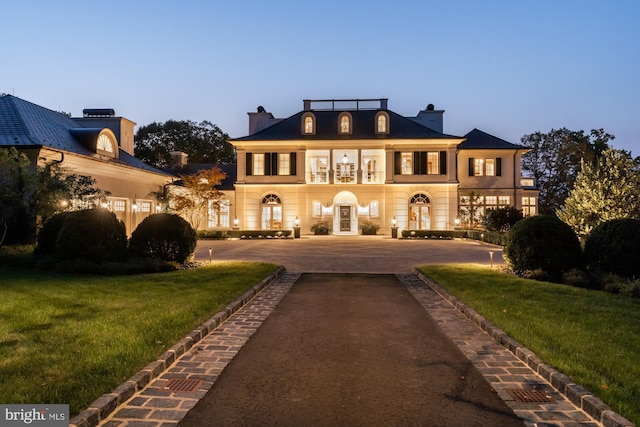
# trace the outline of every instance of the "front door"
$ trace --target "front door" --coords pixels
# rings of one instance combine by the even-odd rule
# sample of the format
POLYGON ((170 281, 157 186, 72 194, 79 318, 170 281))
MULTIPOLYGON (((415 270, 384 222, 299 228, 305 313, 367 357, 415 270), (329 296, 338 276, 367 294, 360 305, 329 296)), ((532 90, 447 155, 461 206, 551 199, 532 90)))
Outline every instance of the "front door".
POLYGON ((349 206, 340 206, 339 210, 340 216, 340 231, 343 232, 347 232, 351 231, 351 207, 349 206))

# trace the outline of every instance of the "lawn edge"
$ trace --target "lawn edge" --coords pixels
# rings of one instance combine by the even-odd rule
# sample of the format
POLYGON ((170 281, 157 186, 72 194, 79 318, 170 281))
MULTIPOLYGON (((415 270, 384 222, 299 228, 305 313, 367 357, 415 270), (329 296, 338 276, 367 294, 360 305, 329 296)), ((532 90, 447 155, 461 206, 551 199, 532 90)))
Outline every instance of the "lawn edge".
POLYGON ((600 399, 591 392, 576 383, 569 377, 546 364, 533 352, 507 335, 504 331, 498 328, 470 307, 466 306, 461 300, 451 294, 432 278, 417 269, 413 269, 413 273, 417 275, 422 281, 461 313, 489 335, 499 344, 503 346, 545 379, 560 393, 590 416, 607 427, 637 427, 633 423, 614 411, 600 399))
POLYGON ((129 399, 137 392, 141 390, 153 380, 158 377, 175 362, 178 358, 215 329, 233 314, 245 305, 254 297, 281 275, 285 270, 284 266, 280 267, 227 306, 190 332, 185 337, 159 357, 112 391, 101 396, 92 403, 84 410, 70 420, 70 427, 95 427, 129 399))

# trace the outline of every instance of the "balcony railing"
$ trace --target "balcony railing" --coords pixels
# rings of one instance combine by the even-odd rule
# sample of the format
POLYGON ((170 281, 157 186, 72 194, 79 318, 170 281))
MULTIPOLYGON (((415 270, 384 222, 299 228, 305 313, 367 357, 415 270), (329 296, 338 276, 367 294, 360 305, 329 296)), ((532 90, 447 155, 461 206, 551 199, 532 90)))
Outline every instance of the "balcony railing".
POLYGON ((382 171, 363 171, 362 174, 362 183, 384 183, 384 172, 382 171))

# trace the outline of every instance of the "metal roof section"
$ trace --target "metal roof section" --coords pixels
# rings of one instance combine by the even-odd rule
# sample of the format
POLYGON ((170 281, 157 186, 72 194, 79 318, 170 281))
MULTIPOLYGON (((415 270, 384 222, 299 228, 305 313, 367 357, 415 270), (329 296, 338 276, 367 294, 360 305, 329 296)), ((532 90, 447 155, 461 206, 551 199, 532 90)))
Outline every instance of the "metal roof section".
MULTIPOLYGON (((96 139, 103 129, 83 127, 82 124, 63 114, 40 106, 11 95, 5 95, 0 98, 0 146, 14 146, 19 148, 44 147, 81 155, 104 161, 104 156, 98 156, 95 151, 95 143, 92 139, 96 139)), ((119 148, 118 158, 110 159, 110 162, 164 175, 169 175, 144 163, 119 148)))

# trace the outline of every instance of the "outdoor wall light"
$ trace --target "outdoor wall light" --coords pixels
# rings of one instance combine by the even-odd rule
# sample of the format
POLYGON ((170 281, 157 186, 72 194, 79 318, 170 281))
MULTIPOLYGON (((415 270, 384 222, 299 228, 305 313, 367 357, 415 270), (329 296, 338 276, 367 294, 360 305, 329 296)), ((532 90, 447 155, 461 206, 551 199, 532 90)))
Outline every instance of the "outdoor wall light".
POLYGON ((460 220, 459 218, 455 218, 454 220, 454 224, 457 226, 461 225, 460 224, 460 220))
POLYGON ((392 219, 392 226, 394 226, 395 227, 397 223, 397 220, 395 216, 392 219))
POLYGON ((295 226, 298 227, 300 223, 298 216, 296 216, 294 222, 295 226))
POLYGON ((233 219, 234 226, 238 226, 239 222, 239 219, 238 218, 234 218, 234 221, 233 219))

